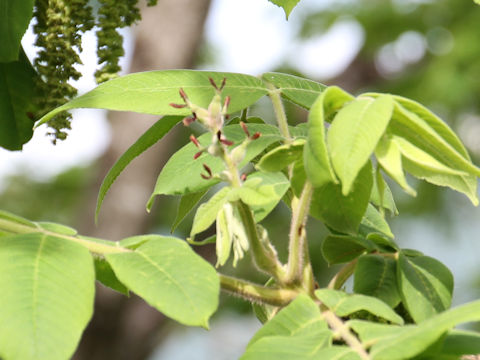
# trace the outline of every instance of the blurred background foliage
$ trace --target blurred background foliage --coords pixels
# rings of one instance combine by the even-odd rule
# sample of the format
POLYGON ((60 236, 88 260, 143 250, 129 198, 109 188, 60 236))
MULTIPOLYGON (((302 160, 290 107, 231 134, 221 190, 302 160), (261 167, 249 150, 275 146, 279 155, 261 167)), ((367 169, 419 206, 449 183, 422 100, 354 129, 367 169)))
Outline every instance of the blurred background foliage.
MULTIPOLYGON (((354 21, 360 25, 363 33, 363 44, 345 69, 333 77, 314 79, 329 85, 336 84, 355 94, 366 91, 373 91, 393 93, 415 99, 433 110, 450 124, 465 143, 476 164, 480 162, 480 8, 470 1, 448 0, 346 0, 329 2, 329 6, 320 6, 318 11, 300 12, 295 21, 302 25, 297 27, 294 41, 302 42, 325 35, 339 21, 354 21)), ((35 181, 26 174, 6 179, 0 197, 2 208, 34 220, 56 221, 78 227, 85 222, 85 213, 92 214, 92 209, 85 210, 85 194, 95 181, 98 163, 89 167, 70 169, 48 181, 35 181)), ((418 196, 413 198, 401 193, 397 187, 393 187, 401 217, 400 221, 391 218, 400 245, 411 229, 418 229, 416 223, 423 222, 423 234, 435 229, 434 234, 442 233, 442 237, 454 243, 460 239, 456 232, 461 225, 455 223, 459 215, 470 222, 470 237, 478 241, 479 222, 478 213, 467 200, 449 190, 410 180, 418 189, 418 196)), ((321 256, 320 245, 327 232, 320 222, 313 220, 308 225, 311 253, 319 283, 324 284, 335 269, 328 269, 321 256)), ((278 249, 285 248, 288 230, 289 214, 287 207, 282 205, 265 220, 264 224, 278 249)), ((162 202, 161 209, 150 223, 150 231, 168 233, 175 214, 176 199, 170 197, 162 202)), ((260 282, 268 280, 252 270, 251 263, 247 257, 235 270, 227 266, 223 271, 260 282)), ((250 307, 246 302, 222 295, 223 310, 245 313, 250 307)), ((203 63, 216 60, 211 44, 204 40, 204 46, 198 50, 197 67, 201 68, 203 63)), ((250 110, 250 114, 265 117, 268 122, 273 120, 269 101, 262 101, 250 110)), ((306 120, 306 112, 287 102, 286 109, 293 125, 306 120)), ((480 276, 470 276, 467 280, 470 295, 459 296, 463 299, 479 295, 480 276)), ((283 65, 271 70, 288 72, 303 76, 302 71, 285 58, 283 65)), ((187 237, 192 219, 191 213, 176 231, 175 236, 187 237)), ((213 246, 201 248, 201 253, 214 262, 213 246)), ((452 254, 436 254, 437 245, 432 245, 430 256, 442 258, 452 254)), ((189 129, 182 129, 178 139, 186 140, 189 129)), ((460 255, 455 261, 463 261, 460 255)), ((295 17, 295 9, 291 18, 295 17)))

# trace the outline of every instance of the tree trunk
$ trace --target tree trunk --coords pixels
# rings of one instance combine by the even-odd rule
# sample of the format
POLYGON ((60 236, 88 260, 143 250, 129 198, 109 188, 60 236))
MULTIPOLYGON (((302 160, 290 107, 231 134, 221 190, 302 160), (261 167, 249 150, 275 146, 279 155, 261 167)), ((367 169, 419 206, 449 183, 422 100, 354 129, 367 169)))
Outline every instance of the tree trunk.
MULTIPOLYGON (((88 222, 84 220, 82 233, 113 240, 147 232, 150 219, 145 210, 145 205, 153 189, 157 175, 170 153, 169 146, 175 139, 175 131, 132 162, 113 184, 103 204, 98 227, 93 227, 93 211, 99 186, 108 170, 120 156, 158 117, 128 113, 110 113, 112 133, 112 142, 102 159, 99 180, 89 195, 87 214, 88 222)), ((83 337, 79 348, 74 356, 74 360, 106 360, 110 359, 123 360, 145 359, 156 345, 156 334, 164 319, 162 315, 135 296, 127 298, 98 284, 94 316, 83 337)), ((203 28, 211 0, 159 0, 156 7, 142 9, 142 21, 134 28, 135 36, 135 47, 130 72, 176 68, 187 68, 192 67, 197 49, 202 40, 203 28)))

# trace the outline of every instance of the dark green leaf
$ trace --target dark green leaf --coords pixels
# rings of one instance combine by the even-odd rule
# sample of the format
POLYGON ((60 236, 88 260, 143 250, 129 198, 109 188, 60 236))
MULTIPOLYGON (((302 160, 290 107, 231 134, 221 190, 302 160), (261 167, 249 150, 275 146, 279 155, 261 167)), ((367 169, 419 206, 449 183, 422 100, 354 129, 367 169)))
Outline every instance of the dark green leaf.
POLYGON ((446 310, 450 307, 453 288, 453 276, 446 266, 431 257, 421 256, 410 258, 400 253, 398 260, 397 275, 398 286, 402 300, 409 313, 417 323, 427 320, 436 314, 446 310))
POLYGON ((320 188, 314 190, 310 212, 312 216, 319 218, 323 221, 330 227, 337 231, 354 235, 357 234, 358 228, 367 209, 368 203, 370 197, 373 180, 372 177, 372 168, 369 161, 360 172, 357 177, 353 185, 353 189, 346 197, 342 193, 342 186, 339 184, 328 183, 320 188))
POLYGON ((326 86, 308 79, 286 74, 271 72, 262 75, 262 78, 266 81, 272 84, 281 91, 281 95, 294 103, 303 107, 309 109, 320 94, 326 87, 326 86))
POLYGON ((95 273, 97 281, 110 288, 127 296, 130 294, 128 288, 123 285, 118 279, 112 269, 109 263, 103 258, 98 257, 94 257, 95 273))
MULTIPOLYGON (((10 150, 21 150, 23 144, 31 139, 33 132, 33 119, 36 109, 34 102, 35 95, 35 86, 34 79, 37 76, 24 52, 22 50, 19 57, 19 60, 7 63, 0 63, 0 146, 10 150)), ((11 7, 5 4, 24 4, 26 1, 20 1, 0 0, 0 3, 4 3, 4 7, 11 7)), ((4 39, 1 35, 2 43, 0 50, 4 47, 4 39)), ((5 21, 0 21, 0 28, 4 25, 5 21)), ((0 18, 4 15, 0 10, 0 18)), ((18 54, 18 49, 15 55, 15 58, 18 54)))
POLYGON ((359 229, 359 234, 365 237, 374 232, 378 233, 383 234, 393 239, 394 237, 393 233, 392 233, 388 224, 378 211, 377 211, 373 205, 368 204, 367 209, 363 218, 362 219, 359 229))
POLYGON ((462 355, 471 354, 480 354, 480 333, 471 331, 461 330, 451 330, 442 341, 442 345, 439 353, 442 354, 462 355))
POLYGON ((94 288, 94 268, 92 258, 88 251, 78 244, 51 236, 37 233, 4 237, 0 238, 0 292, 0 354, 1 358, 11 360, 36 360, 41 359, 64 360, 71 357, 93 312, 94 288))
POLYGON ((190 212, 201 200, 208 191, 204 190, 196 193, 187 194, 182 196, 181 197, 178 205, 176 217, 173 223, 170 232, 171 230, 172 234, 177 227, 184 219, 190 212))
POLYGON ((385 303, 377 298, 369 296, 357 294, 348 294, 340 290, 324 289, 315 290, 315 294, 322 302, 326 306, 336 314, 341 317, 350 315, 361 310, 366 311, 376 316, 380 317, 393 323, 402 325, 404 322, 402 318, 390 307, 385 303))
POLYGON ((354 277, 354 292, 379 298, 392 308, 395 308, 401 300, 398 290, 396 272, 396 262, 394 259, 379 255, 370 254, 359 257, 355 270, 354 277))
POLYGON ((327 134, 327 141, 333 167, 342 184, 342 192, 345 196, 350 192, 355 179, 360 171, 369 160, 376 147, 378 142, 384 133, 391 118, 393 107, 393 101, 390 95, 384 95, 375 100, 367 98, 359 98, 345 106, 337 113, 327 134))
POLYGON ((101 185, 98 196, 95 214, 95 221, 97 222, 100 209, 106 194, 116 179, 130 162, 157 142, 176 124, 181 121, 182 117, 172 116, 166 116, 159 120, 142 135, 138 139, 116 162, 106 175, 101 185))
POLYGON ((356 258, 367 251, 372 249, 376 246, 367 240, 362 238, 343 235, 328 235, 325 239, 322 245, 322 253, 327 262, 330 264, 346 263, 356 258))
POLYGON ((183 88, 191 101, 197 105, 206 108, 215 94, 215 90, 208 80, 210 76, 218 85, 226 77, 226 85, 222 92, 222 97, 230 96, 231 100, 228 110, 230 114, 250 106, 267 93, 267 89, 261 80, 253 76, 233 73, 214 72, 190 70, 165 70, 163 71, 155 71, 141 72, 120 77, 106 82, 89 92, 72 100, 47 114, 38 122, 37 126, 48 121, 59 112, 76 108, 99 108, 111 110, 128 111, 158 115, 189 115, 191 111, 186 108, 180 109, 172 107, 170 103, 184 103, 179 94, 179 89, 183 88))
POLYGON ((2 44, 0 47, 0 63, 12 62, 17 60, 20 52, 21 40, 25 32, 32 17, 33 12, 34 0, 24 0, 18 1, 4 0, 0 0, 0 39, 2 39, 2 44))
POLYGON ((151 236, 157 238, 142 244, 132 252, 105 255, 119 280, 157 309, 173 319, 185 325, 208 327, 208 320, 218 306, 219 286, 219 279, 213 267, 199 256, 183 241, 175 238, 158 236, 151 236))

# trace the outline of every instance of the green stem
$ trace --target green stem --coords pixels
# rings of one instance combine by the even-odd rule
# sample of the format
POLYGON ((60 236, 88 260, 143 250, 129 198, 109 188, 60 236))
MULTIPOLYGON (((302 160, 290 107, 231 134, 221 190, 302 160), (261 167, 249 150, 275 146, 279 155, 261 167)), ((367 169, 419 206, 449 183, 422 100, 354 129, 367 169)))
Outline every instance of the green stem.
POLYGON ((337 290, 341 288, 353 273, 355 269, 358 259, 359 258, 357 258, 342 267, 338 273, 332 278, 328 285, 328 288, 337 290))
POLYGON ((267 84, 269 90, 269 96, 270 96, 277 121, 280 131, 286 139, 286 143, 290 143, 293 140, 289 132, 287 119, 281 98, 281 91, 271 84, 267 84))
POLYGON ((260 270, 274 277, 279 284, 285 283, 286 277, 285 270, 280 262, 276 253, 270 243, 264 244, 261 240, 258 233, 252 211, 248 206, 241 201, 237 201, 236 204, 241 218, 246 230, 249 239, 250 247, 254 262, 258 268, 260 270))
POLYGON ((40 233, 48 236, 52 236, 75 242, 87 248, 90 252, 102 255, 107 254, 115 253, 130 252, 131 250, 121 247, 118 242, 112 242, 113 245, 104 244, 78 237, 67 235, 46 230, 39 227, 33 227, 5 219, 0 218, 0 230, 8 233, 17 234, 40 233))
MULTIPOLYGON (((311 267, 308 252, 308 244, 306 240, 306 232, 305 228, 308 216, 313 190, 312 184, 307 180, 302 191, 300 198, 296 201, 292 201, 292 218, 289 236, 289 251, 287 277, 289 283, 298 283, 302 284, 305 276, 305 269, 311 271, 311 267)), ((312 288, 311 284, 307 284, 307 288, 312 288)), ((313 274, 309 282, 313 281, 313 274)))
MULTIPOLYGON (((351 332, 347 324, 346 324, 336 315, 332 311, 325 308, 326 309, 322 309, 322 315, 333 331, 337 333, 340 338, 344 340, 347 345, 359 355, 361 359, 370 360, 371 358, 356 336, 351 332)), ((324 308, 322 305, 321 308, 324 308)))
POLYGON ((298 296, 298 292, 291 289, 271 288, 251 283, 247 281, 231 277, 223 274, 219 274, 220 279, 221 289, 236 296, 238 296, 248 301, 255 302, 277 306, 285 306, 298 296))

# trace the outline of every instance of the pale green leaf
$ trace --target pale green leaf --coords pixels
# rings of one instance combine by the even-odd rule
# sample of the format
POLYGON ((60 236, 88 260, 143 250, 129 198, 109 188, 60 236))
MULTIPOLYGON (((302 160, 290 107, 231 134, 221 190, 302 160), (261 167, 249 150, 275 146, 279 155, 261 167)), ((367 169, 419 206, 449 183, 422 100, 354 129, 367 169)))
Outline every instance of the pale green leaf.
POLYGON ((383 301, 392 308, 395 308, 401 300, 397 285, 396 266, 396 262, 394 259, 379 255, 369 254, 360 257, 355 268, 354 277, 354 292, 357 293, 375 297, 383 301))
POLYGON ((51 232, 64 235, 71 236, 76 236, 78 233, 76 229, 60 224, 48 222, 36 222, 35 224, 42 229, 51 232))
POLYGON ((273 85, 280 90, 282 96, 296 104, 305 108, 309 109, 320 94, 320 93, 326 89, 326 86, 317 82, 307 79, 292 75, 273 72, 262 74, 262 78, 273 85))
POLYGON ((120 157, 106 175, 100 187, 96 206, 95 217, 95 222, 97 222, 100 209, 107 192, 116 179, 130 162, 157 142, 172 128, 183 118, 175 116, 166 116, 159 120, 142 135, 138 139, 133 145, 129 147, 125 153, 120 157))
POLYGON ((209 200, 201 205, 197 210, 194 218, 190 236, 193 236, 207 229, 211 226, 217 217, 217 215, 227 201, 234 201, 238 199, 236 195, 234 190, 230 187, 226 186, 213 195, 209 200))
POLYGON ((249 175, 247 179, 241 188, 237 189, 238 195, 242 201, 251 207, 257 222, 263 220, 275 207, 280 201, 290 186, 290 183, 284 174, 280 172, 272 172, 268 173, 256 172, 249 175))
POLYGON ((0 39, 2 39, 2 46, 0 46, 0 62, 5 63, 17 60, 20 50, 21 40, 31 20, 33 12, 34 1, 32 0, 13 1, 9 0, 0 0, 0 39))
POLYGON ((151 305, 169 317, 185 325, 208 327, 208 320, 218 306, 219 286, 219 279, 213 267, 193 251, 184 241, 169 237, 156 236, 156 240, 146 242, 131 252, 105 255, 119 280, 138 295, 144 299, 151 305))
POLYGON ((37 233, 4 237, 0 238, 0 292, 0 357, 9 360, 36 360, 40 359, 63 360, 71 357, 80 339, 82 333, 92 315, 94 295, 94 269, 92 257, 85 248, 69 241, 37 233))
POLYGON ((324 221, 326 225, 341 233, 356 235, 358 231, 358 228, 367 209, 368 203, 370 197, 373 180, 371 163, 369 161, 360 172, 357 177, 353 186, 353 189, 347 197, 342 194, 342 189, 341 184, 337 184, 329 183, 321 187, 314 190, 312 200, 310 211, 311 215, 324 221))
POLYGON ((404 322, 402 318, 390 307, 384 302, 375 297, 358 294, 348 294, 342 291, 329 289, 317 289, 314 294, 322 301, 322 303, 337 315, 341 317, 350 315, 353 313, 363 310, 396 324, 402 325, 404 322))
POLYGON ((367 98, 360 98, 350 103, 344 107, 337 113, 327 134, 327 141, 333 167, 335 171, 342 183, 342 192, 345 196, 350 192, 355 179, 360 171, 366 164, 376 147, 378 142, 384 133, 391 118, 393 107, 393 101, 390 95, 384 95, 375 100, 367 98))
POLYGON ((359 234, 366 237, 371 233, 375 232, 383 234, 393 239, 394 235, 391 230, 388 224, 378 211, 372 204, 368 204, 367 209, 361 222, 359 229, 359 234))
MULTIPOLYGON (((162 194, 169 195, 181 195, 203 191, 209 188, 220 181, 216 179, 205 180, 199 175, 204 173, 203 163, 209 166, 214 174, 219 173, 224 169, 224 165, 220 158, 214 157, 207 153, 203 153, 199 158, 195 159, 192 157, 199 151, 192 142, 183 147, 172 156, 162 170, 157 180, 154 191, 148 203, 147 208, 152 207, 155 196, 162 194)), ((262 135, 256 140, 249 143, 244 160, 240 165, 241 168, 258 155, 270 145, 283 139, 279 132, 278 128, 270 125, 256 124, 248 124, 247 127, 252 135, 258 131, 262 135)), ((224 136, 238 145, 245 139, 246 135, 239 125, 233 125, 224 127, 224 136)), ((211 134, 207 133, 197 138, 202 146, 208 146, 211 142, 211 134)))
POLYGON ((308 135, 307 142, 304 149, 304 162, 306 174, 314 187, 319 187, 329 182, 339 183, 332 168, 332 167, 325 140, 325 122, 328 117, 343 106, 346 102, 351 101, 353 97, 339 88, 334 86, 328 88, 322 92, 312 106, 308 118, 308 135))
POLYGON ((381 209, 385 209, 389 210, 392 215, 398 215, 398 210, 395 203, 391 190, 389 186, 385 181, 381 173, 380 166, 376 169, 375 173, 371 196, 370 200, 372 204, 373 204, 381 209), (383 187, 383 191, 381 190, 383 187))
POLYGON ((209 105, 216 91, 209 81, 209 76, 219 85, 225 77, 226 84, 222 92, 222 97, 230 96, 231 100, 228 110, 230 114, 241 110, 255 103, 258 99, 267 94, 267 89, 261 80, 253 76, 233 73, 190 70, 166 70, 162 71, 152 71, 135 73, 116 78, 101 84, 89 92, 72 100, 42 117, 36 126, 48 121, 61 111, 77 108, 99 108, 111 110, 128 111, 158 115, 188 115, 191 111, 186 108, 180 109, 170 106, 171 103, 184 104, 178 90, 182 87, 192 103, 205 108, 209 105))
POLYGON ((445 338, 442 340, 442 344, 439 353, 444 354, 462 355, 471 354, 480 354, 480 333, 471 331, 463 330, 454 330, 449 331, 445 338))
POLYGON ((387 136, 383 136, 379 141, 375 150, 375 155, 379 164, 386 173, 396 182, 401 186, 403 190, 412 196, 416 196, 416 192, 407 182, 403 168, 402 158, 400 150, 396 142, 392 141, 391 137, 387 136))
POLYGON ((415 322, 419 323, 428 319, 436 314, 446 310, 450 307, 453 289, 453 276, 447 267, 438 261, 430 257, 425 256, 421 256, 410 258, 401 253, 398 259, 397 272, 397 276, 398 286, 404 305, 415 322))
POLYGON ((293 9, 297 4, 300 0, 269 0, 269 1, 278 6, 282 7, 285 13, 287 19, 287 21, 290 14, 293 9))
MULTIPOLYGON (((223 266, 227 261, 230 255, 233 241, 232 230, 230 226, 227 211, 224 205, 219 211, 216 218, 216 254, 217 258, 216 267, 223 266)), ((231 203, 227 205, 231 207, 231 203)))
POLYGON ((305 295, 300 295, 287 306, 281 310, 256 333, 249 342, 249 347, 261 338, 273 336, 294 336, 300 334, 306 334, 310 332, 315 332, 328 330, 327 324, 322 317, 318 305, 309 297, 305 295))
POLYGON ((283 145, 277 147, 265 154, 255 166, 257 169, 266 172, 275 172, 280 171, 284 169, 289 165, 302 157, 305 140, 303 139, 295 139, 291 144, 287 144, 283 145))
POLYGON ((181 196, 178 206, 176 216, 170 230, 173 234, 174 231, 190 212, 201 200, 205 195, 207 191, 205 190, 196 193, 192 193, 181 196))

